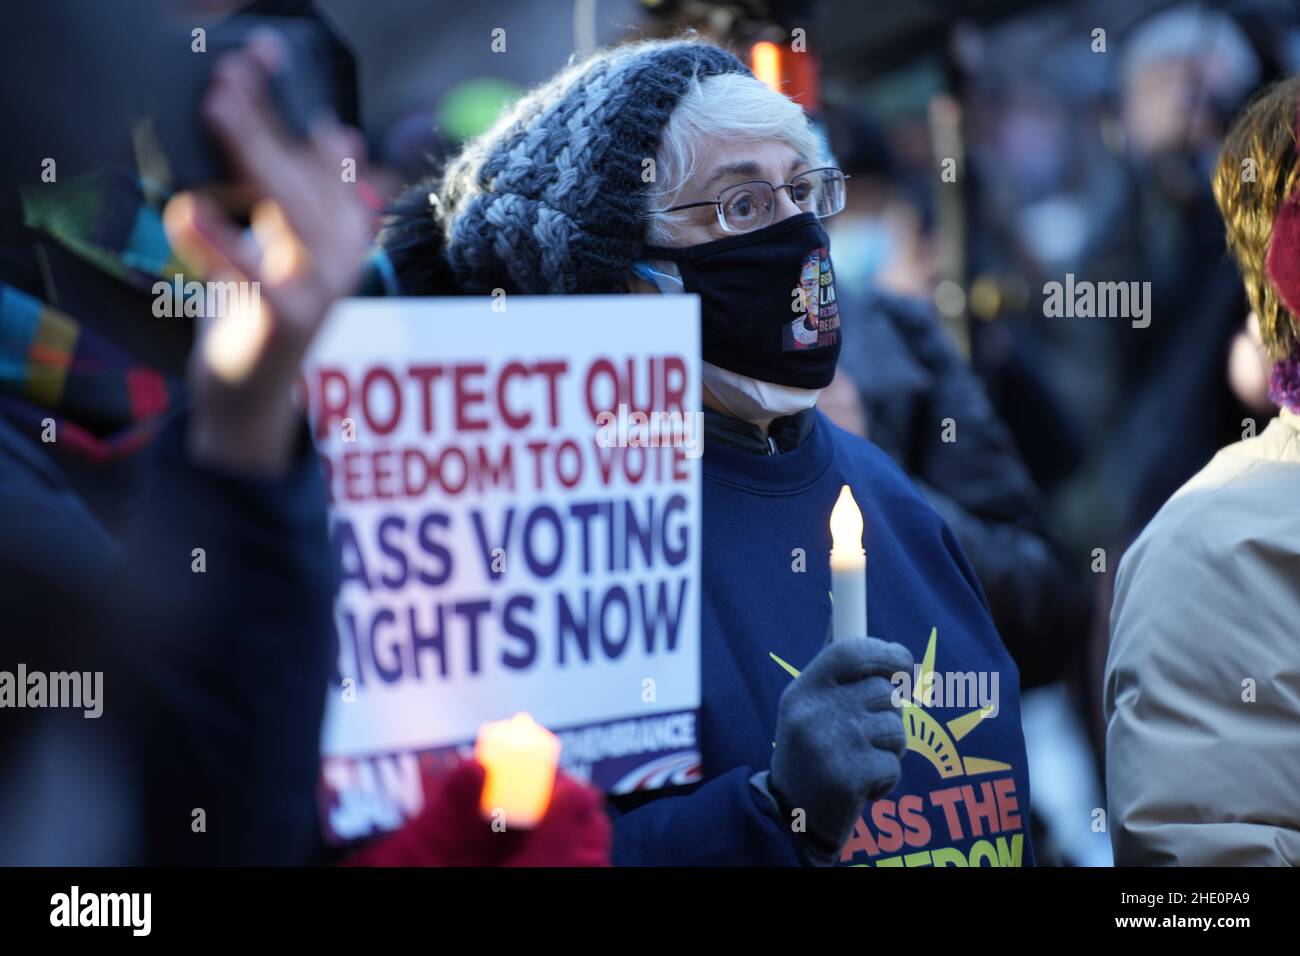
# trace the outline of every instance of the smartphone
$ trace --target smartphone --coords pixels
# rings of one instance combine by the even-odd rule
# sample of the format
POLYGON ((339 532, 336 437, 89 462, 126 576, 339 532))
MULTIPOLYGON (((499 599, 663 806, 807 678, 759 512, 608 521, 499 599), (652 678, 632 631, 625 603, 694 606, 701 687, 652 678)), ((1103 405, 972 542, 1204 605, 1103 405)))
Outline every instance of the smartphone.
POLYGON ((269 83, 268 94, 286 130, 293 136, 304 138, 319 119, 332 115, 335 96, 324 31, 317 23, 292 18, 237 16, 220 22, 207 31, 204 52, 196 52, 192 35, 184 57, 168 56, 179 72, 175 81, 161 82, 156 92, 142 103, 135 121, 137 128, 143 127, 145 141, 155 143, 160 150, 173 188, 178 189, 229 182, 233 178, 222 150, 204 125, 200 106, 213 68, 222 54, 244 46, 252 32, 269 28, 281 38, 284 56, 269 83))

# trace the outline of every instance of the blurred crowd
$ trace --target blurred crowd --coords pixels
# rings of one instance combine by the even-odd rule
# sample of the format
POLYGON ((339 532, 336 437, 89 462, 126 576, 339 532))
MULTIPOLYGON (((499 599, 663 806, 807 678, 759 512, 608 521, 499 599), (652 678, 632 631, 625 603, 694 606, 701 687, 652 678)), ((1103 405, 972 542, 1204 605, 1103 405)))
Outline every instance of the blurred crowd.
MULTIPOLYGON (((977 499, 953 517, 948 488, 971 490, 971 480, 941 474, 943 453, 917 449, 917 436, 972 406, 955 395, 925 409, 932 417, 903 441, 890 437, 884 446, 936 490, 927 494, 958 533, 990 596, 1002 635, 1016 655, 1026 687, 1026 729, 1037 814, 1049 826, 1039 853, 1063 864, 1108 864, 1112 849, 1095 824, 1094 808, 1101 808, 1106 729, 1101 707, 1113 576, 1123 553, 1164 502, 1223 446, 1256 434, 1276 411, 1267 394, 1268 365, 1210 190, 1211 174, 1228 124, 1256 91, 1294 69, 1294 10, 1282 4, 1127 4, 1117 20, 1102 15, 1096 4, 1052 4, 988 28, 956 23, 939 63, 914 67, 870 90, 845 91, 864 156, 862 170, 878 189, 874 207, 834 224, 838 265, 868 287, 929 299, 970 363, 951 362, 978 382, 1016 451, 995 470, 993 480, 1023 490, 1022 504, 999 513, 994 501, 977 499), (1074 280, 1149 282, 1151 323, 1045 314, 1046 282, 1074 280), (943 157, 942 117, 960 110, 965 188, 955 200, 932 173, 943 157), (893 105, 911 84, 911 117, 893 105), (948 249, 954 226, 962 238, 957 255, 948 249), (1091 833, 1077 824, 1094 813, 1091 833)), ((870 411, 879 380, 869 352, 851 372, 870 411)))

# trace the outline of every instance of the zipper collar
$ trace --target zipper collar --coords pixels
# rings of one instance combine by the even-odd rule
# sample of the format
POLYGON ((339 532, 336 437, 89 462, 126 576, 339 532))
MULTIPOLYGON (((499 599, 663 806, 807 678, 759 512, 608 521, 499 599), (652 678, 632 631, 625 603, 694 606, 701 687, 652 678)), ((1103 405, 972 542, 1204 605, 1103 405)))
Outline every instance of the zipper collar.
POLYGON ((715 442, 753 454, 770 456, 785 453, 799 446, 812 432, 815 420, 815 409, 806 409, 793 415, 773 419, 766 433, 758 425, 730 417, 712 409, 704 408, 704 437, 706 442, 715 442))

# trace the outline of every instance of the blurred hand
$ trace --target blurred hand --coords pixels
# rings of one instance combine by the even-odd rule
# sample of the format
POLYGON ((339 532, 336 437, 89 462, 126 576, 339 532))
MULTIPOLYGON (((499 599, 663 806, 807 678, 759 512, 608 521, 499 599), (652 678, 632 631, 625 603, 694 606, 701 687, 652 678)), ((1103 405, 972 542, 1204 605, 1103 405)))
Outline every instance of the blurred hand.
POLYGON ((1269 396, 1269 378, 1273 363, 1263 345, 1257 314, 1253 310, 1249 313, 1244 329, 1235 336, 1229 349, 1228 378, 1233 392, 1242 404, 1258 415, 1272 415, 1276 408, 1269 396))
POLYGON ((496 832, 482 815, 479 806, 485 775, 483 766, 469 759, 443 775, 425 777, 426 807, 402 829, 353 855, 346 864, 356 866, 608 866, 610 853, 610 825, 604 813, 602 797, 598 792, 560 772, 557 776, 551 803, 539 826, 531 829, 509 828, 496 832))
POLYGON ((823 649, 781 695, 768 787, 785 815, 801 809, 805 812, 806 836, 820 856, 837 853, 849 838, 868 801, 883 797, 897 785, 907 741, 900 711, 892 705, 893 673, 911 673, 915 661, 903 645, 868 637, 835 641, 823 649))
POLYGON ((302 359, 332 303, 354 291, 369 244, 369 215, 353 184, 342 181, 343 159, 362 160, 360 137, 333 121, 319 123, 306 140, 295 139, 284 129, 268 96, 267 83, 283 50, 274 34, 258 34, 241 50, 225 55, 217 62, 202 112, 252 199, 253 243, 212 200, 195 193, 177 194, 164 209, 164 222, 175 251, 210 282, 258 283, 254 314, 229 313, 201 321, 188 373, 192 407, 190 450, 200 461, 251 474, 276 474, 289 467, 298 423, 291 391, 302 359))

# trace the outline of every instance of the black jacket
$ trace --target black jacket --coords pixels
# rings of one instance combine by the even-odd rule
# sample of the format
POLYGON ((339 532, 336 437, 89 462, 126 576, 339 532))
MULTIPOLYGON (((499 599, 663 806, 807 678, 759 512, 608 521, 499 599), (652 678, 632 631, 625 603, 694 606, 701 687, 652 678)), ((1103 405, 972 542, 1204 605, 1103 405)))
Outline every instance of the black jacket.
POLYGON ((1020 668, 1022 685, 1029 688, 1061 677, 1078 635, 1069 609, 1076 609, 1078 600, 1063 562, 1046 531, 1043 500, 1021 459, 1010 434, 991 406, 980 380, 953 348, 927 304, 875 291, 840 305, 847 324, 840 366, 856 380, 865 408, 869 438, 905 469, 951 528, 974 567, 989 600, 997 628, 1020 668))

